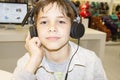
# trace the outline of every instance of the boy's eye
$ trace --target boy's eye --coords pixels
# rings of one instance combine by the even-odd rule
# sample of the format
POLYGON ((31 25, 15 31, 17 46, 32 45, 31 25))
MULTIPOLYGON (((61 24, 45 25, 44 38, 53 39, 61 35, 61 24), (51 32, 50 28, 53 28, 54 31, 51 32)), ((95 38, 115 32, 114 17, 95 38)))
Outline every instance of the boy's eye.
POLYGON ((44 21, 41 21, 40 24, 46 24, 48 22, 44 21))
POLYGON ((65 21, 58 21, 60 22, 58 23, 65 24, 65 21))

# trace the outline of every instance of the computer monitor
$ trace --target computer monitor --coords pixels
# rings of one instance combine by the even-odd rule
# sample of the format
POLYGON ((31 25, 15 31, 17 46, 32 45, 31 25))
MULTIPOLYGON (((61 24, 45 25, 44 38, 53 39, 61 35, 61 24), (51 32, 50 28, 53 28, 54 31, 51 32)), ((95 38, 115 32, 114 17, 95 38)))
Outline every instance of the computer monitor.
POLYGON ((27 12, 28 8, 28 7, 27 3, 12 3, 0 2, 0 24, 3 23, 4 24, 8 24, 6 23, 11 24, 21 24, 27 12))

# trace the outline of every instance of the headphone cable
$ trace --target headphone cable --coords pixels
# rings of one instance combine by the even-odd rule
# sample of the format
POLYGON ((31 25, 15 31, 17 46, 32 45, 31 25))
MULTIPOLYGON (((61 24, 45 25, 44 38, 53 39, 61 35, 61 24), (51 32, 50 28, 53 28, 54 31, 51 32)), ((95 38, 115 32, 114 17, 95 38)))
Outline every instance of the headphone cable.
POLYGON ((72 56, 70 60, 68 65, 67 70, 65 77, 65 80, 67 80, 69 68, 70 68, 70 65, 73 59, 73 58, 77 52, 79 48, 80 40, 80 38, 78 38, 78 45, 76 50, 72 56))

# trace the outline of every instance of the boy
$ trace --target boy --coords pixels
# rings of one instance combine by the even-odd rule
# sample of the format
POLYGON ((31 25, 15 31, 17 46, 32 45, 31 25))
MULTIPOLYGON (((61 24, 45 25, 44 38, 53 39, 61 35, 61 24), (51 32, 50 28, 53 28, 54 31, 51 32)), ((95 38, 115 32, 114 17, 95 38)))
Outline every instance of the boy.
POLYGON ((80 46, 77 52, 76 51, 78 45, 75 44, 69 41, 69 37, 70 33, 71 25, 74 19, 75 15, 75 14, 71 6, 64 0, 41 0, 36 4, 35 9, 34 16, 35 24, 37 29, 38 35, 38 37, 35 37, 31 38, 29 33, 26 39, 26 43, 25 46, 28 52, 18 61, 18 64, 14 72, 14 79, 12 80, 106 80, 106 76, 103 69, 102 65, 99 59, 94 53, 94 52, 87 50, 81 47, 80 46), (73 55, 75 56, 72 59, 71 64, 70 61, 70 60, 73 55), (70 62, 70 66, 68 68, 68 65, 70 62), (74 55, 75 51, 77 53, 74 55))

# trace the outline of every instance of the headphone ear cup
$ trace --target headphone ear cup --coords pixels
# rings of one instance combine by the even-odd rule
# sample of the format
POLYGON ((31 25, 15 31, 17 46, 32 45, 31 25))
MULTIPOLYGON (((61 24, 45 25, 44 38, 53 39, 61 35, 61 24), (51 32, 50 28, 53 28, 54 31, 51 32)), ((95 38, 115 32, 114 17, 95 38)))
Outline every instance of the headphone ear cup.
POLYGON ((31 38, 36 37, 38 37, 38 35, 37 31, 36 26, 32 25, 34 26, 30 26, 29 29, 31 38))
POLYGON ((82 37, 84 35, 85 29, 83 25, 83 24, 75 22, 73 22, 71 26, 70 36, 73 38, 78 39, 82 37))

